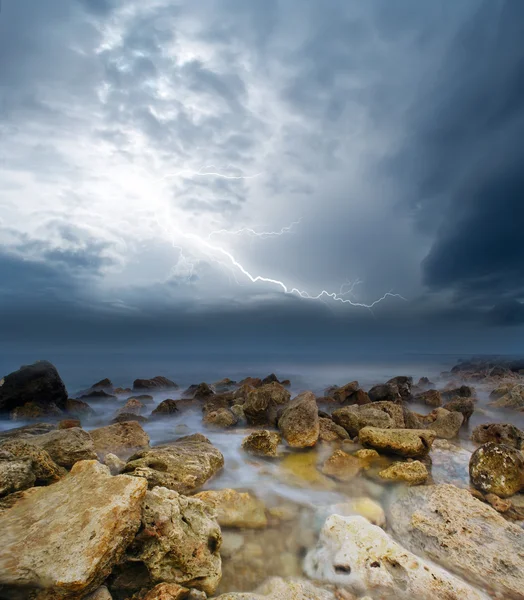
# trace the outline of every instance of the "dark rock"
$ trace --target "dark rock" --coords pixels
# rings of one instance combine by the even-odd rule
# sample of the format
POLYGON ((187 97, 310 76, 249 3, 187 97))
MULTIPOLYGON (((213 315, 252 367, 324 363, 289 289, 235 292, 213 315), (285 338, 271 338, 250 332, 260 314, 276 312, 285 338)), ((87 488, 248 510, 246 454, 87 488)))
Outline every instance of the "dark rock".
POLYGON ((471 438, 474 442, 482 444, 489 442, 493 442, 497 444, 502 444, 519 449, 524 448, 524 431, 511 424, 488 423, 477 426, 472 433, 471 438))
POLYGON ((206 399, 214 395, 215 393, 207 383, 203 382, 199 384, 194 384, 188 387, 181 395, 185 398, 190 398, 198 400, 206 399))
POLYGON ((259 387, 263 385, 262 381, 263 380, 259 378, 247 377, 239 382, 239 386, 242 386, 247 385, 255 388, 259 387))
POLYGON ((396 376, 385 383, 389 384, 396 385, 401 396, 404 401, 408 401, 410 399, 412 392, 413 378, 408 376, 396 376))
POLYGON ((134 413, 120 413, 112 419, 111 424, 121 423, 133 421, 142 424, 149 422, 147 418, 141 415, 138 415, 134 413))
POLYGON ((92 390, 80 396, 80 399, 85 400, 85 399, 94 400, 100 400, 115 399, 117 396, 110 394, 103 390, 92 390))
POLYGON ((60 409, 64 410, 67 400, 67 391, 55 367, 49 361, 39 361, 29 366, 22 366, 19 370, 9 374, 4 379, 0 380, 0 412, 8 412, 29 402, 44 406, 55 405, 60 409))
POLYGON ((24 439, 36 435, 40 435, 51 431, 57 429, 57 426, 53 424, 41 423, 33 424, 6 430, 0 432, 0 441, 11 439, 24 439))
POLYGON ((435 389, 431 389, 415 394, 412 399, 415 402, 429 406, 434 407, 438 407, 442 406, 442 400, 441 395, 439 391, 435 389))
POLYGON ((113 384, 110 379, 106 378, 91 386, 92 391, 93 390, 100 389, 105 390, 109 389, 113 389, 113 384))
POLYGON ((372 402, 381 401, 389 401, 399 403, 403 400, 402 399, 397 384, 385 383, 387 384, 380 384, 373 387, 368 391, 368 396, 372 402))
POLYGON ((464 417, 464 424, 467 424, 469 420, 475 409, 475 404, 473 398, 463 397, 455 397, 444 405, 443 408, 449 411, 456 412, 460 412, 464 417))
POLYGON ((427 388, 433 388, 435 384, 428 379, 430 378, 425 377, 421 377, 417 383, 417 387, 422 389, 427 388))
POLYGON ((11 411, 9 416, 11 420, 33 420, 50 417, 60 417, 64 412, 53 403, 44 406, 33 402, 29 402, 21 406, 16 408, 11 411))
POLYGON ((449 401, 456 397, 464 397, 468 398, 473 396, 473 389, 469 386, 463 385, 457 388, 445 389, 441 391, 441 395, 444 401, 449 401))
POLYGON ((236 387, 237 383, 229 378, 225 378, 221 380, 214 383, 213 387, 216 393, 219 394, 231 391, 236 387))
POLYGON ((154 402, 154 397, 148 394, 141 394, 139 395, 133 395, 127 398, 127 401, 132 400, 137 400, 145 404, 149 404, 154 402))
POLYGON ((248 391, 244 404, 244 413, 248 423, 252 425, 275 425, 278 418, 278 409, 287 403, 290 398, 290 393, 280 384, 274 382, 248 391))
POLYGON ((81 424, 80 420, 76 419, 67 419, 60 421, 58 424, 58 429, 60 430, 64 429, 77 428, 81 428, 81 424))
POLYGON ((281 383, 280 382, 277 377, 274 373, 272 373, 266 377, 263 380, 262 378, 262 383, 263 385, 274 382, 279 383, 281 383))
POLYGON ((178 389, 179 385, 165 377, 161 376, 157 376, 151 379, 136 379, 133 383, 133 391, 146 390, 153 390, 151 391, 174 389, 178 389))
POLYGON ((159 404, 152 412, 152 416, 171 415, 179 412, 178 402, 172 399, 166 399, 159 404))
POLYGON ((95 411, 89 406, 89 404, 81 400, 73 399, 68 399, 66 403, 65 410, 68 414, 75 416, 88 416, 93 415, 95 411))

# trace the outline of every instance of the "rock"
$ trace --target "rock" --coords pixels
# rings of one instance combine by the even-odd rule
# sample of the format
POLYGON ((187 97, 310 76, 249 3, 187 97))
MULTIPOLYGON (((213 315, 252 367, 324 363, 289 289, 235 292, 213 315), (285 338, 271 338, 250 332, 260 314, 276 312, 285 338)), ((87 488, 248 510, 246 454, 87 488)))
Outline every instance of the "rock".
POLYGON ((506 394, 499 398, 489 403, 490 406, 508 408, 520 409, 524 408, 524 384, 520 384, 511 388, 506 394))
POLYGON ((474 389, 467 385, 463 385, 459 387, 454 387, 450 386, 441 391, 441 396, 444 401, 449 401, 456 397, 472 397, 474 394, 474 389))
POLYGON ((474 498, 468 491, 448 484, 404 488, 392 502, 388 520, 393 533, 408 549, 437 563, 497 597, 506 600, 521 600, 524 587, 524 533, 521 528, 508 522, 491 507, 474 498))
POLYGON ((407 457, 422 457, 427 455, 436 436, 435 432, 426 430, 396 429, 384 429, 373 427, 365 427, 359 431, 359 440, 365 446, 371 447, 379 451, 396 454, 407 457))
POLYGON ((412 394, 413 378, 409 376, 396 376, 386 382, 386 385, 396 385, 399 392, 403 400, 406 401, 410 400, 412 394))
POLYGON ((303 448, 315 445, 318 439, 320 430, 319 424, 318 409, 315 395, 311 392, 303 392, 293 399, 284 409, 278 422, 278 426, 282 433, 283 437, 290 446, 296 448, 303 448))
POLYGON ((122 458, 126 458, 138 450, 144 449, 149 447, 149 437, 138 422, 128 421, 95 429, 89 432, 94 444, 95 450, 102 459, 108 453, 114 454, 122 458))
POLYGON ((30 488, 35 484, 36 478, 33 468, 33 461, 29 458, 16 458, 10 453, 0 448, 0 497, 30 488))
POLYGON ((416 384, 418 388, 430 388, 434 387, 434 383, 429 380, 429 378, 425 377, 421 377, 416 384))
POLYGON ((471 439, 475 442, 481 444, 488 442, 493 442, 499 444, 504 444, 519 449, 524 448, 524 431, 511 424, 488 423, 479 425, 472 430, 471 439))
POLYGON ((52 431, 46 434, 32 437, 28 442, 37 446, 47 452, 55 463, 61 466, 70 469, 77 461, 88 460, 96 460, 97 456, 93 442, 90 435, 80 428, 70 428, 61 430, 52 431))
POLYGON ((435 389, 430 389, 417 394, 413 397, 413 401, 430 406, 434 407, 438 407, 442 406, 442 400, 441 395, 439 391, 435 389))
POLYGON ((84 400, 88 399, 92 401, 104 400, 108 400, 115 399, 116 396, 107 392, 103 390, 91 390, 86 393, 80 396, 80 400, 84 400))
POLYGON ((81 424, 80 420, 76 419, 67 419, 60 421, 58 424, 58 428, 59 430, 63 429, 76 428, 81 428, 81 424))
POLYGON ((265 430, 259 430, 252 433, 243 440, 242 445, 243 450, 255 456, 278 457, 278 446, 281 441, 281 437, 278 433, 265 430))
POLYGON ((38 485, 53 483, 59 480, 66 472, 54 462, 48 452, 41 448, 31 442, 32 438, 14 439, 4 441, 0 446, 0 451, 10 453, 14 458, 24 460, 29 459, 32 463, 32 470, 35 476, 35 480, 38 485))
MULTIPOLYGON (((148 394, 137 394, 139 395, 134 395, 127 398, 127 401, 132 400, 137 400, 146 405, 154 403, 154 399, 152 395, 148 394)), ((131 390, 128 391, 131 392, 131 390)))
POLYGON ((153 391, 166 390, 178 389, 180 387, 176 383, 163 376, 157 376, 150 379, 138 379, 134 380, 133 385, 133 391, 149 390, 153 391))
POLYGON ((123 414, 129 414, 140 415, 147 406, 142 402, 136 398, 130 397, 126 402, 124 406, 117 410, 116 416, 123 414))
POLYGON ((73 399, 68 398, 66 402, 65 409, 66 413, 75 416, 92 416, 95 412, 89 405, 89 404, 81 400, 73 399))
MULTIPOLYGON (((346 502, 316 507, 314 527, 315 531, 320 532, 327 518, 332 515, 347 516, 352 516, 359 515, 365 518, 370 522, 381 527, 385 527, 386 519, 384 511, 380 504, 368 497, 358 497, 350 499, 346 502)), ((311 527, 310 517, 308 515, 308 525, 311 527)))
POLYGON ((263 385, 275 382, 278 383, 280 383, 279 379, 277 377, 274 373, 272 373, 266 377, 263 380, 262 378, 262 383, 263 385))
POLYGON ((35 590, 37 599, 82 597, 98 588, 121 558, 138 530, 146 485, 144 481, 126 476, 111 477, 108 468, 94 461, 83 461, 75 464, 70 474, 52 486, 35 488, 30 495, 20 500, 9 509, 0 514, 0 525, 2 529, 2 544, 0 548, 0 583, 4 595, 19 589, 35 590))
POLYGON ((209 411, 205 413, 203 419, 203 423, 207 426, 215 427, 220 428, 227 428, 235 426, 238 422, 238 417, 228 408, 220 408, 213 411, 209 411))
POLYGON ((264 384, 262 384, 262 379, 258 378, 248 377, 239 382, 239 386, 249 386, 255 388, 260 387, 264 384))
POLYGON ((225 489, 221 490, 213 490, 201 492, 194 496, 207 504, 214 510, 218 522, 221 527, 242 528, 257 529, 266 527, 268 522, 266 514, 265 505, 255 497, 248 493, 242 493, 232 489, 225 489))
POLYGON ((384 428, 404 428, 405 426, 403 411, 401 406, 390 402, 377 401, 369 405, 344 407, 333 412, 332 417, 334 422, 341 426, 349 433, 350 437, 355 437, 363 427, 370 426, 384 428))
POLYGON ((337 597, 333 592, 322 588, 317 584, 306 580, 294 579, 283 579, 279 577, 273 577, 266 581, 253 592, 231 592, 220 595, 214 600, 357 600, 353 597, 341 596, 337 597))
POLYGON ((494 388, 490 394, 490 399, 495 400, 500 398, 504 396, 514 388, 523 385, 516 382, 508 382, 499 385, 495 388, 494 388))
POLYGON ((410 462, 396 462, 387 468, 379 472, 379 476, 384 479, 397 482, 403 482, 409 485, 420 485, 426 482, 429 475, 426 467, 421 461, 414 461, 410 462))
POLYGON ((107 391, 109 389, 113 390, 113 385, 112 381, 108 378, 104 378, 93 385, 92 384, 91 389, 103 389, 107 391))
POLYGON ((4 431, 0 431, 0 441, 11 439, 24 439, 29 438, 34 435, 40 435, 56 429, 58 427, 53 424, 41 423, 32 424, 16 428, 9 429, 4 431))
POLYGON ((188 398, 199 400, 204 400, 213 396, 215 393, 207 383, 203 382, 198 385, 194 384, 188 387, 182 394, 183 397, 188 398))
POLYGON ((67 391, 55 367, 49 361, 39 361, 31 365, 22 367, 17 371, 11 373, 0 380, 0 412, 9 412, 30 402, 43 407, 54 405, 64 411, 67 398, 67 391))
POLYGON ((320 536, 317 546, 307 554, 304 565, 305 572, 311 578, 340 585, 359 596, 368 592, 379 598, 389 598, 399 600, 487 600, 487 597, 441 568, 424 561, 402 547, 380 528, 370 523, 361 516, 344 517, 333 515, 327 519, 320 536))
POLYGON ((403 400, 399 392, 399 387, 395 384, 387 383, 374 386, 368 392, 369 397, 372 402, 381 401, 389 401, 399 403, 403 400))
POLYGON ((212 595, 221 579, 221 561, 220 557, 221 533, 212 510, 203 502, 197 499, 183 496, 172 490, 160 486, 146 493, 142 517, 142 530, 128 551, 128 560, 144 562, 153 582, 175 583, 187 587, 193 587, 212 595))
POLYGON ((143 424, 148 422, 147 418, 140 415, 129 413, 122 413, 111 420, 111 424, 122 423, 132 421, 134 421, 140 424, 143 424))
POLYGON ((495 494, 491 493, 485 495, 485 499, 497 512, 502 513, 507 513, 512 507, 512 503, 508 500, 504 500, 495 494))
POLYGON ((443 439, 453 439, 457 436, 464 420, 464 416, 459 412, 451 412, 443 408, 437 408, 429 414, 426 421, 427 425, 427 429, 434 431, 437 437, 443 439))
POLYGON ((125 467, 126 463, 115 455, 110 453, 105 455, 104 463, 109 469, 112 475, 118 475, 122 473, 125 467))
POLYGON ((118 387, 114 389, 113 392, 116 395, 128 395, 132 393, 132 389, 130 388, 126 388, 118 387))
POLYGON ((492 493, 504 498, 511 496, 520 491, 524 486, 524 459, 520 451, 507 445, 489 442, 479 447, 472 455, 469 464, 470 479, 473 485, 478 489, 486 493, 492 493))
POLYGON ((84 600, 112 600, 112 597, 107 587, 106 586, 102 586, 84 598, 84 600))
POLYGON ((213 387, 216 393, 218 394, 231 391, 236 387, 237 384, 238 383, 228 378, 225 378, 221 380, 214 383, 213 387))
POLYGON ((243 405, 244 413, 249 424, 254 425, 276 425, 278 408, 288 403, 290 399, 290 392, 278 383, 274 382, 253 389, 247 392, 245 401, 243 405))
POLYGON ((380 458, 379 454, 376 450, 372 449, 360 449, 353 454, 353 456, 362 460, 366 460, 366 461, 375 459, 380 458))
POLYGON ((361 464, 358 458, 348 454, 341 450, 336 450, 323 464, 321 468, 322 473, 323 473, 341 481, 349 481, 358 475, 361 469, 361 464))
POLYGON ((162 583, 157 585, 143 596, 140 600, 185 600, 190 595, 190 590, 177 584, 169 583, 162 583))
POLYGON ((459 397, 455 397, 444 405, 443 408, 449 411, 460 412, 464 417, 463 423, 466 424, 470 421, 469 420, 475 409, 475 401, 471 398, 459 397))
POLYGON ((158 446, 154 448, 138 452, 130 458, 125 468, 125 472, 137 477, 146 478, 150 489, 156 486, 162 486, 186 494, 202 485, 224 466, 224 456, 202 434, 195 434, 180 439, 170 445, 158 446))
POLYGON ((349 436, 345 429, 335 423, 331 419, 323 418, 319 418, 319 441, 330 442, 337 441, 347 439, 349 439, 349 436))
POLYGON ((177 401, 170 399, 166 399, 159 404, 152 412, 152 416, 168 415, 172 415, 179 412, 179 409, 177 405, 177 401))
POLYGON ((16 408, 11 411, 9 415, 11 420, 34 420, 46 417, 59 417, 64 413, 53 403, 45 405, 40 405, 34 402, 29 402, 24 405, 16 408))
POLYGON ((360 389, 358 381, 353 381, 341 387, 335 386, 328 388, 325 392, 325 396, 328 397, 333 398, 334 401, 341 404, 347 403, 352 404, 351 397, 360 389))
POLYGON ((238 421, 242 421, 245 420, 245 415, 244 411, 243 406, 236 404, 234 404, 230 409, 233 414, 237 417, 238 421))

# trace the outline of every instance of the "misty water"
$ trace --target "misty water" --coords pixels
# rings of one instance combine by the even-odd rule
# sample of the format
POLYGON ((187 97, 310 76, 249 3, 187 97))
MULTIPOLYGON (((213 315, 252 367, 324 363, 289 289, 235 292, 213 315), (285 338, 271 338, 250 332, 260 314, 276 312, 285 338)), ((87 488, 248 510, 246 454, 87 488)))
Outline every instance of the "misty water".
MULTIPOLYGON (((232 488, 253 493, 264 501, 269 510, 269 527, 261 530, 223 530, 223 579, 217 592, 252 590, 270 576, 302 576, 302 562, 306 551, 314 545, 324 521, 333 512, 340 514, 362 514, 373 521, 376 516, 376 507, 370 500, 385 508, 395 486, 380 479, 377 473, 396 459, 382 456, 367 467, 352 481, 344 483, 323 475, 317 467, 337 448, 354 451, 361 447, 351 442, 319 443, 313 449, 300 451, 283 448, 281 457, 277 459, 255 458, 241 450, 241 441, 254 429, 241 426, 227 430, 206 428, 202 422, 201 402, 196 401, 175 415, 150 420, 142 425, 154 446, 194 433, 203 433, 224 454, 225 466, 203 489, 232 488)), ((310 389, 319 397, 329 385, 342 385, 356 379, 364 390, 398 375, 410 375, 416 381, 425 375, 440 388, 448 382, 439 376, 457 362, 457 356, 419 357, 388 357, 372 360, 325 361, 319 357, 296 360, 237 357, 236 362, 217 356, 197 359, 129 355, 114 357, 91 354, 86 356, 51 356, 67 386, 70 397, 76 397, 98 380, 109 377, 115 386, 131 387, 133 379, 164 375, 180 385, 177 391, 146 392, 154 397, 143 414, 147 416, 160 402, 168 398, 177 400, 190 384, 215 381, 227 377, 237 381, 249 376, 262 378, 274 371, 280 380, 289 379, 291 396, 310 389)), ((509 422, 524 429, 524 413, 487 406, 489 390, 480 385, 475 387, 478 401, 469 425, 462 427, 459 438, 451 441, 454 451, 436 444, 431 453, 433 482, 468 486, 468 461, 474 447, 469 438, 470 431, 481 422, 509 422)), ((109 424, 131 393, 109 400, 87 400, 95 412, 94 416, 82 419, 83 428, 88 430, 109 424)), ((29 363, 34 357, 27 357, 26 361, 3 365, 3 373, 18 367, 23 362, 29 363)), ((410 409, 425 414, 431 411, 430 407, 410 403, 410 409)), ((0 424, 2 430, 26 423, 3 420, 0 424)))

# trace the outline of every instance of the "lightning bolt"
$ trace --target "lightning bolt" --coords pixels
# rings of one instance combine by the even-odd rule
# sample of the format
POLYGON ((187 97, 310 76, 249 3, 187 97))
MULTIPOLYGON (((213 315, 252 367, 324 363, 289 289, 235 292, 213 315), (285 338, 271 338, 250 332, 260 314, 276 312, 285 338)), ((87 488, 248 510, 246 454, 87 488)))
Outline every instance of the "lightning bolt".
POLYGON ((284 227, 277 231, 263 231, 259 232, 249 227, 244 227, 238 230, 230 230, 224 229, 213 231, 206 237, 210 240, 212 236, 225 234, 238 236, 239 235, 246 234, 253 237, 265 238, 279 236, 289 233, 292 229, 302 221, 302 217, 298 220, 293 222, 289 225, 284 227))
POLYGON ((208 176, 231 180, 245 180, 254 179, 263 174, 261 173, 257 173, 253 175, 230 175, 217 171, 209 171, 206 169, 216 169, 215 165, 202 166, 199 170, 186 169, 176 172, 167 174, 160 178, 160 181, 164 181, 168 179, 180 177, 204 177, 208 176))

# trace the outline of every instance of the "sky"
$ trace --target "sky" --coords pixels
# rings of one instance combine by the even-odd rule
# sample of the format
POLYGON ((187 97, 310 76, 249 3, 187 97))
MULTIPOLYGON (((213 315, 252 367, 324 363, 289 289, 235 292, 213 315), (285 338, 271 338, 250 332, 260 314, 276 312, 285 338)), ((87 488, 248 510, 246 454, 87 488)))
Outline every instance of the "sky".
POLYGON ((103 346, 107 349, 173 348, 182 352, 225 348, 266 352, 524 352, 524 3, 520 0, 445 0, 436 3, 417 0, 148 0, 3 0, 0 15, 0 340, 3 348, 103 346))

